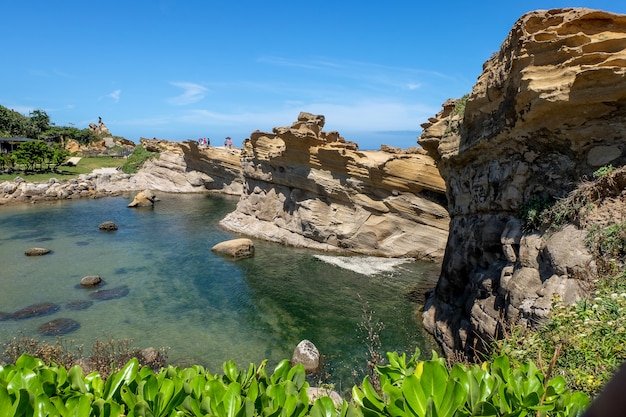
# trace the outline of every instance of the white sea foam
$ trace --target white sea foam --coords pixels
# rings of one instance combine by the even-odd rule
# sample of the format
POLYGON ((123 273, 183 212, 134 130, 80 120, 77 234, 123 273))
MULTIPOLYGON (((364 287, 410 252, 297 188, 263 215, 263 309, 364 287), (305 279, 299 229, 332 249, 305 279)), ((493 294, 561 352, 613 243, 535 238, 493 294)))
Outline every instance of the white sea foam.
POLYGON ((341 268, 347 269, 360 274, 371 276, 385 272, 393 272, 399 265, 413 261, 409 258, 387 258, 367 256, 340 256, 318 255, 314 255, 314 257, 326 263, 334 265, 341 268))

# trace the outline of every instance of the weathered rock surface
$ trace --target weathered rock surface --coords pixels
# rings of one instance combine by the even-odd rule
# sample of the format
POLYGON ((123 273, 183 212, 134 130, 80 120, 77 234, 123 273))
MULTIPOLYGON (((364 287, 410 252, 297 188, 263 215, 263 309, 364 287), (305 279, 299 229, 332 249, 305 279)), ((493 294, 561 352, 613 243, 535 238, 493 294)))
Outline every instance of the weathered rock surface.
POLYGON ((527 13, 516 23, 498 53, 485 63, 482 73, 467 100, 464 114, 458 101, 445 102, 442 112, 425 124, 419 143, 436 159, 446 183, 451 218, 450 232, 440 278, 436 288, 429 296, 424 315, 424 323, 448 352, 459 349, 468 352, 477 344, 497 337, 502 321, 521 319, 533 322, 547 316, 553 292, 557 292, 569 302, 575 302, 582 295, 582 284, 595 277, 595 265, 584 245, 581 231, 569 227, 551 236, 523 235, 515 213, 523 204, 536 198, 557 198, 565 196, 580 180, 604 164, 623 165, 626 159, 626 16, 585 9, 560 9, 527 13))
POLYGON ((271 133, 256 131, 244 142, 241 161, 245 184, 243 193, 235 211, 226 216, 220 224, 228 230, 280 243, 323 250, 395 257, 421 257, 431 259, 442 259, 447 234, 449 217, 442 203, 445 186, 433 159, 416 148, 412 151, 403 151, 393 148, 388 151, 359 151, 355 143, 345 141, 337 132, 323 132, 324 117, 302 112, 292 127, 275 127, 271 133))
POLYGON ((100 276, 96 275, 90 275, 82 278, 80 282, 80 285, 84 287, 93 287, 97 286, 102 282, 102 278, 100 276))
POLYGON ((128 204, 128 207, 153 207, 157 199, 156 195, 150 190, 143 190, 136 194, 132 202, 128 204))
POLYGON ((47 254, 51 252, 51 249, 48 248, 34 247, 33 248, 29 248, 25 250, 25 255, 28 256, 41 256, 47 254))
POLYGON ((294 366, 299 364, 303 365, 306 372, 310 373, 319 371, 321 364, 321 356, 316 346, 310 340, 303 340, 295 347, 291 360, 291 365, 294 366))
POLYGON ((239 195, 242 191, 243 181, 241 176, 240 149, 227 149, 222 147, 200 146, 196 141, 176 142, 143 138, 139 141, 150 152, 160 152, 160 157, 147 162, 135 176, 134 181, 154 190, 170 192, 183 192, 216 191, 227 194, 239 195))
POLYGON ((221 242, 213 246, 211 250, 216 253, 235 259, 241 259, 248 258, 254 256, 255 249, 252 240, 245 238, 239 238, 221 242))

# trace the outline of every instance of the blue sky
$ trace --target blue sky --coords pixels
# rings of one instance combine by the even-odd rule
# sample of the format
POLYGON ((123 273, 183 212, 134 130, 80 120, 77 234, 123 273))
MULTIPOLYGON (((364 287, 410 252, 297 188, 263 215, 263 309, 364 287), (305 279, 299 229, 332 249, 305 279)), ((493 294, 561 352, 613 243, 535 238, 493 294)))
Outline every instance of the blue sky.
POLYGON ((367 1, 266 1, 161 0, 53 1, 5 2, 2 7, 2 62, 0 66, 0 104, 26 114, 35 109, 45 110, 55 124, 84 128, 101 117, 113 134, 138 142, 139 137, 180 140, 210 137, 214 145, 222 143, 225 136, 231 136, 237 146, 255 130, 270 131, 275 126, 291 126, 300 111, 326 115, 326 130, 337 130, 345 139, 357 142, 361 149, 378 149, 382 143, 405 148, 415 145, 421 124, 439 111, 444 100, 469 93, 488 57, 498 49, 516 20, 527 11, 560 7, 586 7, 626 14, 625 1, 474 1, 422 2, 415 0, 381 2, 367 1))

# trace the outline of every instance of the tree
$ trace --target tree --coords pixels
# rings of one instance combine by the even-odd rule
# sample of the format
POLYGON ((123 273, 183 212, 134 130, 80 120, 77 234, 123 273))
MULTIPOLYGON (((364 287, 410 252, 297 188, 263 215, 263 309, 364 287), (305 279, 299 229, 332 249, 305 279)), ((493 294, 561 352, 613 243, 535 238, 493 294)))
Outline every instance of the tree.
POLYGON ((17 150, 13 152, 17 162, 26 165, 26 170, 33 171, 38 163, 41 168, 41 164, 50 157, 51 150, 46 143, 40 140, 30 141, 21 143, 17 150))
POLYGON ((0 136, 12 137, 17 136, 24 135, 25 131, 25 126, 28 120, 28 118, 15 111, 11 110, 6 107, 0 105, 0 136))
POLYGON ((26 125, 26 129, 27 137, 37 138, 43 133, 47 131, 50 127, 50 119, 48 115, 42 110, 35 110, 29 113, 30 119, 26 125))

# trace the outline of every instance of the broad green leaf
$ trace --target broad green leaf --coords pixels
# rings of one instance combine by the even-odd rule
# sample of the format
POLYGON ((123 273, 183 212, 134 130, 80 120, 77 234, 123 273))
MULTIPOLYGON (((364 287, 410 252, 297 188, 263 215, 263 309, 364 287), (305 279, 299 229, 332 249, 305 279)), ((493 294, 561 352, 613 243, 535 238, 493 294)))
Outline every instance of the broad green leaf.
POLYGON ((83 374, 82 369, 78 366, 74 366, 69 370, 68 375, 68 379, 70 386, 73 391, 77 391, 81 393, 85 393, 88 391, 83 374))
POLYGON ((420 380, 414 374, 405 378, 402 385, 402 390, 406 401, 413 413, 421 417, 426 416, 427 397, 423 390, 420 380))
POLYGON ((422 375, 420 381, 425 397, 432 397, 435 405, 438 406, 441 402, 445 391, 448 378, 448 372, 446 367, 438 361, 431 360, 424 362, 422 375))
POLYGON ((27 354, 22 354, 17 360, 15 364, 16 368, 21 369, 28 369, 33 370, 45 366, 44 360, 39 359, 27 354))
POLYGON ((229 360, 223 364, 223 368, 224 374, 229 380, 229 382, 239 382, 239 372, 235 363, 231 360, 229 360))
POLYGON ((320 397, 314 403, 310 410, 310 417, 336 417, 337 412, 332 401, 329 397, 320 397))
POLYGON ((385 404, 380 397, 372 385, 369 379, 369 375, 363 379, 362 388, 364 395, 363 400, 362 398, 364 407, 374 409, 380 411, 384 410, 385 404))
POLYGON ((299 390, 303 386, 306 380, 306 373, 304 369, 303 365, 299 364, 290 369, 287 376, 287 379, 294 382, 299 390))
POLYGON ((467 394, 463 387, 456 381, 449 380, 445 392, 441 401, 438 405, 436 403, 437 414, 441 417, 452 417, 461 406, 466 402, 467 394))
POLYGON ((44 417, 58 415, 59 413, 58 411, 50 401, 48 395, 43 393, 35 397, 33 407, 34 411, 33 416, 36 417, 44 417))
POLYGON ((117 395, 122 384, 127 384, 133 380, 138 371, 139 364, 137 359, 133 358, 118 372, 115 374, 110 376, 105 384, 103 396, 107 401, 117 395))
POLYGON ((270 379, 272 383, 275 383, 282 379, 284 379, 288 374, 291 367, 290 362, 287 360, 282 360, 275 368, 273 373, 270 379))
POLYGON ((241 408, 242 407, 241 394, 241 385, 237 382, 232 382, 228 387, 225 394, 223 400, 224 408, 227 417, 235 417, 241 408))

